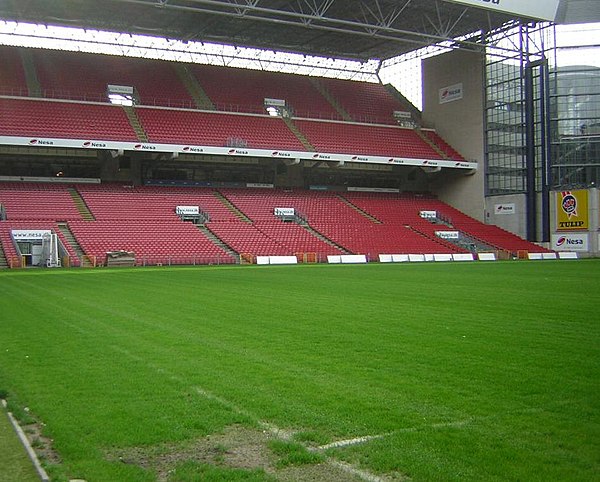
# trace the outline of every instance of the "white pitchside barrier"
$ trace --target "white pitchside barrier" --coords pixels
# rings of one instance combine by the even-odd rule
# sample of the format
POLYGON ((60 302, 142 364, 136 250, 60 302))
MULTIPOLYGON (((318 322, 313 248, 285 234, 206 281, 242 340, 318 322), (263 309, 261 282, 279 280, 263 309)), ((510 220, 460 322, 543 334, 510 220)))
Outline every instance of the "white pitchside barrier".
POLYGON ((382 263, 416 262, 427 262, 434 261, 438 262, 457 261, 474 261, 474 257, 472 253, 458 253, 456 254, 441 253, 437 254, 379 254, 379 261, 382 263))
POLYGON ((272 265, 293 264, 298 264, 297 256, 256 256, 256 264, 261 265, 272 265))
POLYGON ((358 264, 367 263, 366 255, 329 255, 327 258, 329 264, 353 264, 360 263, 358 264))
POLYGON ((578 255, 577 252, 559 252, 558 255, 559 259, 578 259, 578 255))

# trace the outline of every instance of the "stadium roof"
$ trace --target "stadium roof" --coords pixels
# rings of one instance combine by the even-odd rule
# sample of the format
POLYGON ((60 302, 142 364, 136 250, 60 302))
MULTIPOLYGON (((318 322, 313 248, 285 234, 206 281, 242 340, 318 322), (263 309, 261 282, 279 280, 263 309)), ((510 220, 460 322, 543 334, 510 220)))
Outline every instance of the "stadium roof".
MULTIPOLYGON (((152 35, 187 41, 203 41, 279 50, 330 57, 363 60, 389 58, 446 40, 468 36, 473 33, 495 30, 516 17, 510 15, 441 0, 102 0, 5 0, 0 3, 0 19, 152 35)), ((481 42, 476 36, 466 42, 481 42)))

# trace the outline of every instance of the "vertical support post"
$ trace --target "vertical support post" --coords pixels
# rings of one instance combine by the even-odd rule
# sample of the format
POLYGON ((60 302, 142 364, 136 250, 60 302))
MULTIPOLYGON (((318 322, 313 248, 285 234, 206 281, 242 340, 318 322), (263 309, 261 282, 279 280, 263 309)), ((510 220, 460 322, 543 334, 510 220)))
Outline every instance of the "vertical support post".
POLYGON ((542 204, 542 234, 541 241, 550 243, 550 190, 552 183, 552 172, 551 168, 552 158, 551 146, 550 99, 550 77, 548 64, 548 60, 545 58, 540 67, 540 92, 541 134, 542 170, 541 174, 542 204))
POLYGON ((535 112, 533 66, 529 63, 525 68, 525 125, 526 135, 525 154, 526 176, 526 230, 527 240, 532 242, 536 240, 537 211, 536 194, 536 175, 535 171, 536 157, 535 112))

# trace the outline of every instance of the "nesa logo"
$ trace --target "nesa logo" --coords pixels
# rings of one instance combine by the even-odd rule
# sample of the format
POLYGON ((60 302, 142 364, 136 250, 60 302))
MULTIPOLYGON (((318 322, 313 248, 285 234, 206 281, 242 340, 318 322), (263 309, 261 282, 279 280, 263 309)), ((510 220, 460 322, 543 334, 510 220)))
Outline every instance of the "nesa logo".
POLYGON ((234 149, 230 149, 228 152, 229 155, 236 155, 234 154, 243 155, 248 155, 249 153, 248 151, 244 150, 234 149))
POLYGON ((106 144, 105 143, 101 143, 95 142, 87 141, 83 143, 83 147, 90 148, 105 148, 106 146, 106 144))
POLYGON ((54 143, 53 141, 49 141, 36 139, 31 139, 29 142, 30 145, 54 145, 54 143))
POLYGON ((186 146, 181 149, 185 152, 189 152, 202 153, 203 151, 203 149, 202 148, 187 146, 186 146))
POLYGON ((557 239, 556 245, 559 247, 564 246, 580 246, 584 245, 584 241, 581 239, 571 239, 567 237, 563 236, 562 236, 557 239))
POLYGON ((453 89, 444 89, 442 93, 442 100, 446 100, 450 97, 460 95, 461 93, 461 89, 457 88, 453 89))

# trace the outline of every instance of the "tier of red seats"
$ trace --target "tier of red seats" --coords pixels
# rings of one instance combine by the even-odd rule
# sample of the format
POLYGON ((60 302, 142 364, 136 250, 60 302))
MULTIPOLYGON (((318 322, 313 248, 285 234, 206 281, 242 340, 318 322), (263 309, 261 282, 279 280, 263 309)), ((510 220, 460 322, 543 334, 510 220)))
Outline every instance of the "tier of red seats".
MULTIPOLYGON (((345 197, 355 205, 369 213, 385 223, 409 225, 433 240, 436 236, 434 231, 455 229, 496 249, 509 251, 515 253, 521 250, 533 252, 547 252, 550 251, 515 235, 496 226, 482 223, 439 200, 429 197, 402 196, 391 194, 369 193, 346 193, 345 197), (419 212, 426 210, 438 212, 440 217, 448 221, 451 226, 435 225, 420 217, 419 212)), ((451 246, 449 242, 437 238, 439 243, 451 246)))
POLYGON ((445 153, 448 158, 454 160, 465 161, 464 157, 444 140, 441 136, 434 131, 430 130, 422 130, 423 133, 437 146, 445 153))
POLYGON ((329 255, 342 254, 342 251, 335 247, 330 245, 318 238, 303 227, 293 222, 275 221, 277 222, 259 222, 254 224, 258 229, 269 237, 277 240, 288 248, 291 253, 315 253, 323 255, 329 255))
POLYGON ((552 251, 541 247, 501 228, 497 226, 485 224, 438 200, 431 200, 426 204, 424 209, 430 209, 439 211, 448 219, 455 228, 497 249, 501 249, 515 253, 519 251, 540 252, 550 252, 552 251))
POLYGON ((340 116, 330 103, 323 97, 311 82, 309 77, 289 74, 206 65, 199 65, 195 64, 190 67, 197 80, 218 110, 257 113, 265 113, 264 98, 285 100, 294 116, 316 118, 339 119, 340 116))
POLYGON ((227 147, 231 146, 264 149, 280 149, 304 151, 305 149, 300 142, 287 127, 281 118, 268 116, 250 115, 244 115, 183 110, 170 110, 140 107, 136 109, 141 122, 151 142, 227 147))
MULTIPOLYGON (((428 238, 422 234, 410 230, 405 227, 392 224, 378 224, 344 202, 340 196, 332 192, 298 190, 220 189, 231 203, 256 223, 273 223, 275 208, 292 208, 316 230, 338 245, 352 253, 368 255, 370 259, 376 259, 379 254, 426 253, 438 253, 455 252, 459 250, 435 239, 428 238)), ((327 250, 322 252, 331 253, 327 250)))
POLYGON ((137 58, 73 52, 41 50, 33 49, 32 54, 38 77, 44 96, 56 98, 71 98, 83 100, 107 101, 107 88, 108 84, 134 87, 142 104, 149 105, 160 105, 180 107, 190 107, 194 105, 193 100, 174 70, 172 62, 137 58))
POLYGON ((68 190, 68 186, 60 184, 34 183, 7 183, 0 183, 0 204, 4 205, 7 220, 41 220, 62 221, 82 219, 68 190))
POLYGON ((305 120, 295 119, 295 123, 311 144, 320 152, 353 154, 390 157, 397 157, 434 160, 442 160, 441 156, 412 130, 398 127, 323 121, 305 120))
POLYGON ((68 223, 70 228, 84 252, 89 256, 95 256, 98 263, 105 263, 107 252, 124 250, 134 253, 138 264, 150 264, 171 262, 177 264, 205 263, 209 262, 230 263, 234 261, 230 255, 210 241, 195 225, 177 220, 156 220, 158 221, 129 219, 130 220, 73 221, 68 223))
POLYGON ((19 50, 12 47, 0 46, 0 59, 2 59, 2 65, 0 69, 0 95, 7 95, 24 96, 28 95, 24 70, 19 50))
MULTIPOLYGON (((182 222, 174 212, 177 205, 197 205, 210 216, 209 229, 236 252, 258 255, 288 255, 297 253, 340 254, 340 250, 324 242, 297 224, 283 222, 274 215, 275 208, 292 208, 314 229, 348 252, 368 255, 369 259, 376 259, 379 254, 448 253, 464 251, 449 242, 438 238, 434 233, 441 228, 420 217, 420 210, 434 210, 450 222, 449 229, 456 229, 495 248, 514 252, 521 250, 540 252, 545 250, 497 227, 483 224, 434 198, 389 194, 348 192, 342 193, 299 190, 226 188, 218 193, 209 188, 181 187, 134 187, 115 184, 101 185, 78 185, 77 189, 97 221, 82 221, 66 185, 48 184, 1 183, 0 188, 0 202, 4 205, 9 221, 2 221, 3 229, 15 222, 28 229, 55 229, 55 221, 66 220, 85 253, 104 259, 107 251, 120 250, 134 251, 140 259, 177 257, 200 262, 200 258, 232 259, 192 224, 182 222), (218 197, 222 195, 251 221, 243 222, 218 197)), ((3 245, 9 258, 17 255, 5 231, 3 245)))
POLYGON ((257 256, 266 255, 292 255, 293 251, 278 240, 271 238, 252 224, 239 221, 235 222, 212 222, 208 224, 209 229, 232 249, 239 253, 249 253, 257 256))
MULTIPOLYGON (((314 84, 319 82, 355 120, 394 124, 393 111, 404 108, 381 84, 347 81, 336 79, 312 79, 307 76, 194 64, 188 67, 219 110, 265 114, 264 98, 285 99, 294 117, 342 120, 341 116, 314 84)), ((37 49, 29 49, 43 96, 52 98, 107 102, 107 85, 112 84, 136 87, 141 105, 195 108, 195 103, 172 62, 149 59, 37 49)), ((196 144, 222 147, 247 143, 248 147, 271 149, 306 150, 281 120, 247 117, 207 117, 206 113, 138 108, 138 113, 151 142, 196 144)), ((124 112, 97 107, 90 103, 26 104, 5 101, 0 106, 0 135, 31 136, 126 141, 138 140, 124 112)), ((339 123, 327 124, 299 120, 295 123, 317 150, 337 153, 430 159, 440 159, 439 154, 413 132, 406 130, 402 133, 381 127, 339 123)), ((25 96, 28 91, 20 53, 17 48, 2 47, 4 69, 0 75, 0 93, 7 92, 25 96)), ((434 133, 426 133, 451 159, 463 159, 458 153, 434 133)))
POLYGON ((9 136, 62 138, 67 139, 116 140, 137 142, 137 137, 121 107, 105 104, 80 103, 10 98, 0 98, 0 135, 9 136))
POLYGON ((203 212, 208 214, 211 221, 231 221, 237 219, 233 213, 221 202, 216 198, 212 189, 204 188, 141 186, 132 186, 113 183, 111 184, 91 185, 78 185, 78 191, 92 213, 97 220, 119 220, 140 219, 172 221, 179 218, 175 211, 177 206, 198 206, 203 212))
POLYGON ((409 108, 404 105, 392 95, 387 90, 382 84, 362 82, 356 82, 338 79, 324 78, 319 80, 328 92, 351 117, 355 121, 396 125, 397 123, 393 115, 394 111, 405 111, 409 108))

